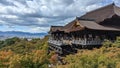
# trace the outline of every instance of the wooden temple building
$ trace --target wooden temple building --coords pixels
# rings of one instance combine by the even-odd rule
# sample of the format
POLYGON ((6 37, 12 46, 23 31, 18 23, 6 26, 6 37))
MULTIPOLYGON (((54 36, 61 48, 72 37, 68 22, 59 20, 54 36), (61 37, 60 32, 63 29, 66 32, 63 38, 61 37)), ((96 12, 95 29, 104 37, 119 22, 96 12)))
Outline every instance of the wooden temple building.
POLYGON ((83 48, 98 47, 102 45, 103 41, 107 39, 113 42, 114 41, 115 41, 117 36, 120 36, 120 8, 113 3, 113 4, 108 5, 98 9, 91 11, 80 17, 76 17, 76 19, 71 22, 70 22, 64 26, 51 26, 49 33, 50 35, 48 43, 49 41, 49 49, 54 50, 60 54, 65 54, 76 51, 76 48, 83 48))

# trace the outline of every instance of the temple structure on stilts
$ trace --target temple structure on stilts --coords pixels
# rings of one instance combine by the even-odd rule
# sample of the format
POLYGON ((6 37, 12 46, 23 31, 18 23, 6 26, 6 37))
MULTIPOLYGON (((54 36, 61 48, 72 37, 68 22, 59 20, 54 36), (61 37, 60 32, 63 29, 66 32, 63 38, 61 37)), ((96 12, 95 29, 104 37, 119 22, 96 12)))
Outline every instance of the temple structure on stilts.
POLYGON ((48 44, 49 42, 49 49, 52 50, 53 50, 60 54, 65 54, 72 53, 76 52, 76 49, 80 49, 81 47, 81 49, 88 48, 100 47, 102 44, 106 39, 112 41, 112 42, 115 41, 117 36, 120 36, 120 8, 113 3, 113 4, 108 5, 98 9, 91 11, 80 17, 76 17, 76 19, 75 19, 71 22, 70 22, 64 26, 51 26, 49 33, 50 36, 49 37, 48 44))

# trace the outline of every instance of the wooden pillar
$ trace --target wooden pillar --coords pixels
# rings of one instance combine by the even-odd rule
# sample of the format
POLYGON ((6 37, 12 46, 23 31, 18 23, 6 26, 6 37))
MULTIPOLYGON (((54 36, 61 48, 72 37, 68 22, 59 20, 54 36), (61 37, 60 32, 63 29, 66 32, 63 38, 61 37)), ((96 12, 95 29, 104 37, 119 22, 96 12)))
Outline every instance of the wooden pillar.
POLYGON ((87 40, 86 33, 84 36, 84 44, 86 45, 87 40))

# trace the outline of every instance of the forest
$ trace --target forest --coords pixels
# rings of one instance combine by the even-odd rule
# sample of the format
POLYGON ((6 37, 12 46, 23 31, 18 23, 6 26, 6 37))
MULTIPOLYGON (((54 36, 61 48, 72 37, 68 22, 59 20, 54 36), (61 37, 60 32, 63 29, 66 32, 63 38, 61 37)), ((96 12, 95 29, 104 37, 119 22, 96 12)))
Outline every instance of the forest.
POLYGON ((50 68, 120 68, 120 37, 117 38, 115 42, 112 42, 106 39, 101 48, 95 48, 91 50, 85 49, 81 49, 75 54, 71 54, 67 55, 64 57, 62 57, 62 60, 64 64, 60 64, 57 60, 58 59, 54 56, 55 52, 52 52, 48 54, 48 44, 47 42, 48 38, 47 36, 42 39, 33 39, 30 41, 29 41, 26 39, 21 39, 16 37, 4 40, 5 41, 0 41, 0 68, 49 68, 49 65, 52 64, 54 65, 50 68))

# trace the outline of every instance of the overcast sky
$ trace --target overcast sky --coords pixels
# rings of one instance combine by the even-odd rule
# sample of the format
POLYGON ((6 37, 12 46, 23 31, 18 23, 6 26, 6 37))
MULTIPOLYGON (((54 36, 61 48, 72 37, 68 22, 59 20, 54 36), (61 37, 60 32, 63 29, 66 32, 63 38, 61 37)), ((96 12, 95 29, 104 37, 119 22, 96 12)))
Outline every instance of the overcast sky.
POLYGON ((48 32, 51 25, 64 25, 73 20, 76 16, 80 16, 86 13, 87 12, 95 9, 109 4, 115 2, 119 7, 119 4, 120 0, 0 0, 0 31, 19 31, 37 33, 48 32))

